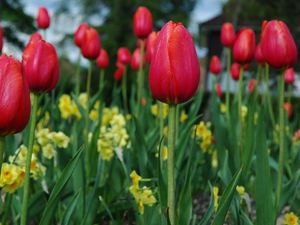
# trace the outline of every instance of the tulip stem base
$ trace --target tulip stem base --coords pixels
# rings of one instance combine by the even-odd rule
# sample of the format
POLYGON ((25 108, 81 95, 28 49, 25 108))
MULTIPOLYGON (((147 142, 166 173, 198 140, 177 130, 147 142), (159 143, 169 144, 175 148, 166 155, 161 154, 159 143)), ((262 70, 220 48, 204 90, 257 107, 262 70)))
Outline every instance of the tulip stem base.
POLYGON ((266 88, 265 92, 266 96, 265 102, 266 100, 266 104, 268 104, 268 108, 272 124, 273 127, 275 127, 275 119, 272 107, 272 101, 270 91, 269 82, 270 84, 269 79, 269 65, 265 65, 265 84, 266 88))
POLYGON ((138 116, 140 112, 141 100, 143 96, 144 77, 143 65, 144 60, 144 40, 141 41, 140 54, 140 62, 138 74, 137 87, 137 112, 136 110, 137 116, 138 116))
POLYGON ((285 128, 284 119, 285 121, 284 114, 284 106, 283 108, 284 100, 284 72, 283 72, 280 77, 279 88, 279 124, 280 128, 279 139, 279 158, 278 177, 277 181, 276 198, 276 209, 277 213, 280 209, 279 209, 283 183, 283 178, 284 158, 285 153, 284 144, 285 132, 285 128))
POLYGON ((27 223, 28 202, 29 198, 29 194, 30 174, 31 163, 33 148, 34 140, 36 123, 36 119, 38 100, 39 96, 37 94, 33 94, 32 105, 32 109, 30 123, 29 143, 26 161, 25 174, 24 188, 23 195, 22 203, 21 220, 21 225, 26 225, 27 223))
POLYGON ((0 175, 1 173, 2 166, 4 154, 5 144, 5 138, 4 136, 0 136, 0 175))
POLYGON ((163 107, 163 103, 159 101, 157 101, 158 107, 159 116, 159 120, 160 136, 160 140, 162 139, 164 135, 163 132, 164 126, 164 122, 163 107))
POLYGON ((76 77, 76 86, 75 88, 76 96, 79 96, 80 90, 80 79, 81 81, 80 76, 80 71, 81 63, 80 65, 81 59, 81 53, 79 53, 79 56, 77 62, 76 77))
POLYGON ((127 66, 125 66, 124 73, 122 77, 122 93, 124 108, 125 112, 128 113, 128 108, 127 93, 127 66))
POLYGON ((238 96, 238 107, 239 121, 240 143, 240 158, 242 161, 243 147, 243 123, 242 108, 242 104, 243 86, 243 77, 244 69, 242 64, 240 67, 239 85, 238 96))
POLYGON ((89 120, 90 102, 90 90, 91 86, 92 68, 92 61, 90 61, 90 64, 88 70, 87 78, 86 93, 87 94, 86 107, 85 125, 85 129, 84 134, 85 134, 84 138, 86 149, 86 161, 87 173, 89 176, 90 172, 90 153, 88 137, 89 133, 89 120))
POLYGON ((104 81, 104 76, 105 70, 103 69, 101 69, 100 72, 99 87, 100 97, 102 101, 103 96, 101 95, 103 95, 104 81))
POLYGON ((231 59, 231 49, 229 48, 227 48, 227 68, 226 85, 226 112, 228 119, 230 114, 229 112, 230 100, 230 82, 229 84, 230 80, 230 75, 231 59))
POLYGON ((174 165, 174 161, 176 130, 176 121, 177 105, 169 105, 169 109, 168 134, 168 159, 167 163, 168 177, 168 214, 170 222, 171 225, 175 225, 176 218, 175 211, 175 190, 174 165))

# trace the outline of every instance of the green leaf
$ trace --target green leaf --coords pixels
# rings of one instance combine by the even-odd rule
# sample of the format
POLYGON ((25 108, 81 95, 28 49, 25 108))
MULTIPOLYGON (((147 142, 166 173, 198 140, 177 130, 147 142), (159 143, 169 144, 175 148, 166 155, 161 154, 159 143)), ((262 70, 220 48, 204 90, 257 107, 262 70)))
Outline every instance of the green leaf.
POLYGON ((205 214, 198 225, 208 225, 209 222, 212 215, 213 215, 214 209, 214 201, 213 190, 211 185, 209 182, 210 191, 211 193, 209 206, 206 213, 205 214))
POLYGON ((62 225, 68 225, 70 224, 70 220, 73 213, 75 209, 79 199, 80 193, 81 192, 77 192, 73 197, 68 206, 67 205, 67 209, 64 214, 62 221, 62 225))
POLYGON ((48 201, 41 218, 40 225, 49 225, 52 218, 55 211, 55 207, 58 203, 60 194, 64 187, 71 177, 75 168, 76 167, 79 160, 82 152, 83 152, 83 148, 81 148, 76 154, 68 163, 66 167, 64 169, 62 173, 54 187, 51 193, 48 201))
POLYGON ((231 181, 225 190, 225 191, 220 200, 219 206, 215 217, 213 222, 212 225, 223 225, 223 223, 225 219, 225 217, 228 211, 233 197, 235 192, 236 187, 238 183, 243 167, 242 165, 241 168, 236 172, 231 181))

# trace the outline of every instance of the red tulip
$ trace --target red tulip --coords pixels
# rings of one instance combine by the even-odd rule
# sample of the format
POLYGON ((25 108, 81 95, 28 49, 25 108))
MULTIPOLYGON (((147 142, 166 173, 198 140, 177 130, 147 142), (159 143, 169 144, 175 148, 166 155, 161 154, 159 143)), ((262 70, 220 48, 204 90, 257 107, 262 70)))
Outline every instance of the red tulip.
POLYGON ((85 33, 86 31, 89 27, 90 26, 86 23, 81 23, 75 32, 74 37, 74 43, 79 47, 81 47, 81 45, 84 40, 85 33))
POLYGON ((257 85, 258 81, 257 83, 257 80, 253 79, 251 79, 248 84, 248 91, 251 95, 252 94, 257 85))
POLYGON ((50 17, 48 13, 48 10, 44 7, 40 7, 38 10, 37 21, 37 25, 39 29, 47 29, 49 27, 50 23, 50 17))
POLYGON ((244 64, 243 67, 244 71, 249 71, 250 67, 250 64, 248 63, 246 64, 244 64))
POLYGON ((291 67, 297 62, 298 56, 297 48, 293 38, 288 28, 284 22, 277 20, 273 20, 267 23, 266 23, 263 29, 261 37, 261 41, 263 54, 268 64, 269 64, 275 68, 286 68, 291 67))
POLYGON ((158 34, 156 46, 150 66, 149 77, 150 88, 153 96, 160 101, 171 104, 175 104, 187 101, 194 95, 198 87, 200 78, 200 68, 197 56, 192 37, 184 26, 180 23, 176 23, 169 21, 158 34))
POLYGON ((219 97, 220 99, 222 96, 222 87, 220 83, 216 83, 215 86, 215 90, 217 94, 219 97))
POLYGON ((266 62, 262 51, 261 44, 262 43, 259 43, 256 48, 255 53, 255 59, 258 64, 264 64, 266 62))
POLYGON ((249 28, 244 28, 239 32, 236 40, 233 47, 233 55, 234 61, 235 61, 240 64, 246 64, 251 62, 255 55, 255 50, 256 46, 255 39, 255 35, 253 30, 249 28))
POLYGON ((218 56, 214 55, 215 56, 212 56, 210 63, 210 72, 215 75, 218 75, 221 71, 221 62, 218 56))
POLYGON ((226 47, 232 47, 235 41, 236 37, 236 36, 233 24, 228 22, 227 22, 223 24, 221 30, 221 43, 226 47))
POLYGON ((156 41, 158 33, 156 32, 152 32, 148 37, 146 43, 146 60, 150 63, 151 63, 151 59, 153 55, 155 49, 156 41))
POLYGON ((109 57, 106 50, 105 49, 101 49, 99 56, 97 58, 96 62, 99 67, 99 68, 104 69, 106 69, 109 65, 109 57))
POLYGON ((289 102, 285 102, 284 105, 285 106, 283 106, 287 113, 289 119, 290 118, 291 118, 293 114, 293 107, 291 103, 289 102))
POLYGON ((232 79, 236 81, 239 80, 240 72, 240 65, 237 63, 233 63, 231 67, 231 77, 234 78, 232 79))
MULTIPOLYGON (((138 48, 133 52, 131 60, 131 68, 134 70, 138 70, 140 66, 141 62, 141 58, 140 49, 138 48)), ((143 63, 143 67, 145 64, 145 60, 143 60, 144 61, 143 63)))
POLYGON ((43 39, 41 35, 42 34, 37 33, 39 32, 34 32, 36 33, 33 33, 30 37, 29 41, 27 45, 32 44, 30 43, 36 42, 43 39))
POLYGON ((12 57, 5 55, 0 56, 0 115, 0 136, 5 136, 9 134, 13 134, 22 131, 26 126, 30 116, 30 110, 31 108, 29 91, 28 84, 22 72, 22 68, 21 63, 12 57))
POLYGON ((131 55, 129 49, 125 47, 122 47, 118 49, 117 56, 117 61, 124 65, 132 63, 131 62, 131 55))
POLYGON ((148 8, 141 6, 142 7, 138 7, 138 8, 134 15, 133 20, 133 24, 134 32, 138 39, 139 38, 143 38, 141 39, 147 38, 147 37, 152 31, 152 15, 148 8))
POLYGON ((290 69, 285 70, 284 79, 285 79, 285 83, 289 85, 294 83, 295 79, 295 73, 293 68, 288 68, 290 69))
POLYGON ((81 52, 85 58, 92 60, 97 58, 100 52, 101 48, 101 44, 100 37, 97 31, 93 28, 87 28, 84 35, 83 41, 81 44, 81 52))
POLYGON ((125 69, 125 67, 124 66, 121 66, 117 67, 117 69, 114 74, 114 79, 117 81, 121 80, 122 77, 124 73, 125 69))
POLYGON ((3 44, 3 30, 0 24, 0 54, 2 52, 3 44))
POLYGON ((25 49, 22 56, 22 61, 23 71, 28 81, 30 90, 37 93, 44 92, 50 92, 56 85, 58 81, 59 77, 59 66, 58 57, 55 48, 49 43, 43 40, 37 40, 37 41, 29 43, 25 49))

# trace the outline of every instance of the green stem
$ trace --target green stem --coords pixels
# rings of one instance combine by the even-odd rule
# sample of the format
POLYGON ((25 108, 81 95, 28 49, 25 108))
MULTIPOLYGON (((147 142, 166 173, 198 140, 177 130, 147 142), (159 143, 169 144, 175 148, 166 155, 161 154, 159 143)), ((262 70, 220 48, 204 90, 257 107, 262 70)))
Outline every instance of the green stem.
POLYGON ((283 183, 283 174, 284 160, 284 156, 285 152, 284 145, 285 127, 284 122, 284 110, 283 106, 284 102, 284 73, 283 71, 280 77, 280 81, 279 86, 280 84, 279 91, 279 124, 280 128, 279 139, 279 158, 278 177, 277 181, 276 198, 276 205, 277 213, 279 210, 279 206, 283 183))
POLYGON ((265 82, 266 88, 266 98, 267 98, 266 100, 268 105, 268 109, 269 111, 270 117, 272 124, 273 127, 275 127, 275 119, 272 107, 271 97, 270 93, 269 80, 269 65, 266 64, 265 69, 265 74, 266 82, 265 80, 266 84, 265 82))
MULTIPOLYGON (((104 76, 105 70, 104 69, 100 69, 100 74, 99 85, 99 89, 100 95, 104 94, 101 92, 103 92, 104 84, 104 76)), ((103 100, 102 98, 101 100, 103 100)))
POLYGON ((12 199, 13 195, 8 193, 7 194, 5 198, 5 206, 2 220, 2 224, 5 225, 7 224, 7 221, 9 214, 11 206, 12 199))
POLYGON ((0 136, 0 174, 1 176, 1 172, 3 160, 4 155, 5 143, 5 138, 4 136, 0 136))
POLYGON ((287 99, 289 103, 291 103, 292 89, 292 84, 288 85, 288 99, 287 99))
POLYGON ((122 93, 123 99, 124 109, 126 113, 128 113, 128 109, 127 94, 127 66, 125 66, 124 73, 122 76, 122 93))
POLYGON ((227 48, 227 68, 226 85, 226 109, 227 117, 229 117, 229 113, 230 99, 230 94, 229 90, 230 86, 230 75, 231 59, 231 48, 227 48))
POLYGON ((141 41, 140 54, 140 62, 138 74, 138 78, 137 85, 138 85, 137 90, 138 94, 137 92, 137 115, 139 115, 140 110, 141 100, 143 96, 143 92, 144 76, 143 66, 144 64, 144 40, 141 41))
POLYGON ((176 218, 175 211, 175 188, 174 167, 174 155, 175 151, 176 123, 176 119, 177 105, 169 105, 169 119, 168 124, 169 122, 168 133, 168 160, 167 164, 168 176, 168 211, 170 223, 171 225, 175 225, 176 218))
POLYGON ((81 59, 81 53, 79 53, 79 56, 77 62, 76 77, 77 81, 76 79, 76 86, 75 88, 76 96, 79 96, 80 90, 80 79, 81 81, 80 76, 81 63, 80 65, 81 59))
POLYGON ((239 119, 240 137, 240 158, 242 162, 243 146, 243 129, 242 108, 242 104, 243 86, 243 76, 244 70, 243 65, 240 65, 240 71, 239 82, 238 99, 238 107, 239 119))
POLYGON ((162 138, 164 134, 163 135, 164 124, 163 109, 163 103, 159 101, 157 101, 159 114, 159 121, 160 135, 160 139, 162 138))
POLYGON ((26 225, 27 219, 28 202, 29 198, 29 193, 30 175, 31 163, 33 148, 35 132, 36 123, 37 111, 38 100, 39 96, 38 95, 34 93, 32 103, 33 101, 31 116, 30 124, 29 143, 26 161, 25 174, 24 189, 23 194, 23 198, 21 216, 21 225, 26 225))

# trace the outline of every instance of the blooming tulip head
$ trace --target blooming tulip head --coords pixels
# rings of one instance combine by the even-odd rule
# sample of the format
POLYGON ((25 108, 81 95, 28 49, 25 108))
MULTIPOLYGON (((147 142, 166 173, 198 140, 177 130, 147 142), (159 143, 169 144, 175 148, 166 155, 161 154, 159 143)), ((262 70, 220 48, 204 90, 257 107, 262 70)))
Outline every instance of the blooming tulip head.
POLYGON ((214 55, 215 56, 212 56, 210 63, 210 72, 215 75, 219 75, 221 71, 221 62, 218 56, 214 55))
POLYGON ((228 22, 226 22, 222 25, 221 32, 221 42, 223 46, 228 47, 232 47, 235 41, 236 37, 236 36, 233 24, 228 22))
POLYGON ((117 69, 114 74, 114 79, 117 81, 121 80, 122 77, 124 73, 125 69, 125 67, 123 66, 118 66, 117 69))
POLYGON ((59 66, 58 57, 55 49, 53 45, 45 41, 40 39, 40 40, 30 42, 25 49, 22 56, 22 63, 24 75, 25 75, 29 84, 30 91, 37 93, 48 92, 55 88, 59 78, 59 66))
POLYGON ((298 56, 297 48, 293 38, 288 28, 284 22, 279 20, 273 20, 266 23, 263 27, 261 38, 262 51, 266 61, 269 64, 273 67, 278 69, 291 67, 297 62, 298 56))
POLYGON ((85 58, 92 60, 97 58, 100 52, 101 48, 101 44, 100 37, 97 31, 93 28, 89 28, 85 30, 85 32, 83 40, 81 44, 81 52, 85 58))
POLYGON ((122 47, 118 49, 117 56, 117 61, 122 64, 126 65, 131 63, 131 54, 128 48, 124 47, 122 47))
POLYGON ((36 32, 34 33, 30 36, 30 37, 29 41, 27 45, 32 44, 30 43, 36 42, 43 39, 40 33, 36 32))
POLYGON ((109 65, 109 58, 106 50, 105 49, 101 49, 99 56, 97 58, 96 62, 99 67, 99 68, 104 69, 106 69, 109 65))
POLYGON ((141 6, 142 7, 138 7, 138 8, 134 15, 133 20, 133 26, 135 35, 139 38, 143 39, 148 37, 148 36, 152 31, 152 15, 148 8, 141 6))
POLYGON ((288 68, 290 69, 286 69, 284 75, 285 83, 289 85, 293 84, 295 80, 295 73, 293 68, 288 68))
POLYGON ((243 28, 238 34, 233 47, 233 55, 234 61, 240 64, 246 64, 251 62, 255 55, 255 50, 256 46, 255 39, 255 34, 253 30, 249 28, 243 28))
POLYGON ((48 13, 48 10, 44 7, 40 7, 38 10, 37 21, 37 25, 39 29, 47 29, 49 27, 50 23, 50 17, 48 13))
POLYGON ((0 136, 5 136, 9 134, 13 134, 22 131, 26 126, 30 116, 30 110, 31 108, 29 91, 28 84, 22 72, 22 68, 21 63, 12 57, 5 55, 0 56, 0 115, 0 136))
POLYGON ((237 63, 233 63, 231 67, 231 75, 232 79, 236 81, 239 80, 240 72, 240 65, 237 63))
POLYGON ((78 27, 76 31, 75 30, 74 39, 74 43, 79 47, 81 47, 81 45, 84 39, 85 33, 85 32, 89 27, 90 26, 86 23, 81 23, 78 27))
POLYGON ((265 59, 262 51, 261 44, 262 43, 259 43, 256 48, 255 53, 255 59, 257 63, 262 65, 263 64, 265 63, 265 59))
POLYGON ((158 33, 156 32, 152 32, 148 37, 146 43, 146 60, 150 63, 151 63, 151 59, 154 52, 156 41, 158 33))
POLYGON ((157 38, 156 47, 150 65, 149 78, 150 88, 153 96, 160 101, 171 104, 181 103, 189 100, 195 93, 198 87, 200 78, 200 68, 193 41, 191 36, 185 27, 180 23, 175 23, 170 20, 161 30, 157 38))
POLYGON ((220 83, 216 83, 215 86, 215 90, 217 94, 219 97, 220 99, 222 96, 222 87, 220 83))
POLYGON ((3 44, 3 30, 0 24, 0 54, 2 52, 3 44))
MULTIPOLYGON (((140 66, 141 63, 141 57, 140 48, 137 48, 133 53, 131 59, 131 68, 134 70, 138 70, 140 66)), ((143 65, 145 65, 145 62, 143 62, 142 61, 143 65)), ((143 61, 145 61, 144 59, 143 61)))

